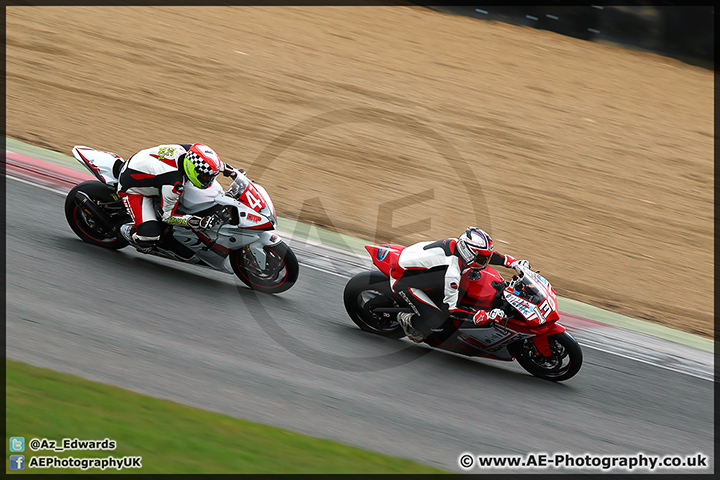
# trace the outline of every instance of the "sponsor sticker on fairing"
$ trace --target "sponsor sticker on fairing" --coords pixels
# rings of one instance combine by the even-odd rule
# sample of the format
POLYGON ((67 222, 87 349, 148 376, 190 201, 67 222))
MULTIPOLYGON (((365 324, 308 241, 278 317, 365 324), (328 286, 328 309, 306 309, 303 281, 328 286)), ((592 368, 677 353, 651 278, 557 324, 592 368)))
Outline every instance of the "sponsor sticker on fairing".
MULTIPOLYGON (((538 317, 536 306, 529 302, 512 293, 506 292, 505 296, 508 302, 522 314, 527 321, 531 321, 538 317)), ((540 323, 544 323, 545 319, 540 315, 540 323)))

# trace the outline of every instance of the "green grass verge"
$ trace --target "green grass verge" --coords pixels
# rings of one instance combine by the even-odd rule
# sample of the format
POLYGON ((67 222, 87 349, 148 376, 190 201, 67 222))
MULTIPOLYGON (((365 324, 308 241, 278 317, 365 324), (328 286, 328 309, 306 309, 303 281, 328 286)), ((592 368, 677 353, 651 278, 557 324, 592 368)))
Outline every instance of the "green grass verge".
MULTIPOLYGON (((9 436, 23 436, 28 444, 32 438, 47 439, 77 438, 83 440, 110 438, 118 443, 114 451, 33 452, 26 446, 26 466, 32 456, 43 455, 63 457, 105 457, 142 456, 142 469, 123 469, 122 473, 416 473, 447 473, 411 461, 391 457, 277 428, 238 419, 146 396, 129 391, 13 361, 6 360, 6 473, 81 473, 79 469, 26 469, 22 472, 9 470, 9 436)), ((87 469, 85 473, 101 473, 100 469, 87 469)), ((118 471, 107 469, 105 473, 118 471)))

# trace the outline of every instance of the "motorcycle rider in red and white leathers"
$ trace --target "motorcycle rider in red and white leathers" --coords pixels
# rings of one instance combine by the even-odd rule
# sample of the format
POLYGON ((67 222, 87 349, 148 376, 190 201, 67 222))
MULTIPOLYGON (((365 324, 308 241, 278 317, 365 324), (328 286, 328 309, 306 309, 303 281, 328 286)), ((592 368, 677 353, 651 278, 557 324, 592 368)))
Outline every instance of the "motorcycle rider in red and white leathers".
POLYGON ((469 227, 458 239, 451 238, 433 242, 420 242, 406 248, 402 251, 390 272, 390 284, 393 291, 402 297, 413 309, 414 313, 399 313, 397 319, 410 339, 418 343, 440 328, 450 315, 482 325, 504 318, 505 314, 501 309, 485 310, 471 310, 457 306, 462 272, 466 269, 483 270, 488 264, 499 265, 509 268, 516 268, 520 265, 529 266, 527 260, 518 260, 509 255, 503 255, 493 251, 493 241, 487 233, 475 227, 469 227), (437 305, 432 301, 424 290, 438 287, 443 286, 444 299, 441 305, 437 305))
POLYGON ((236 178, 237 171, 223 162, 214 150, 205 145, 196 143, 194 144, 165 144, 139 151, 123 164, 118 179, 117 193, 122 200, 134 221, 134 225, 126 224, 121 227, 121 234, 141 252, 146 253, 152 250, 160 239, 162 228, 153 206, 152 197, 161 197, 162 221, 169 224, 197 228, 211 228, 215 219, 211 216, 202 217, 180 214, 176 211, 187 182, 202 190, 210 187, 219 173, 236 178))

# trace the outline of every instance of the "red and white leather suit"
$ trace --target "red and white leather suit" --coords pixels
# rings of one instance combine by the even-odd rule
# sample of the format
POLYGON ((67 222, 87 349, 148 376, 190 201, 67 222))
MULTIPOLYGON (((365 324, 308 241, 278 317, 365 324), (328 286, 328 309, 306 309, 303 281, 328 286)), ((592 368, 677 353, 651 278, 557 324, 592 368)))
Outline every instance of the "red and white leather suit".
MULTIPOLYGON (((417 315, 412 324, 425 335, 429 335, 433 329, 438 329, 447 319, 450 314, 465 319, 478 321, 478 313, 458 306, 459 289, 463 268, 462 261, 455 252, 457 239, 450 238, 433 242, 420 242, 406 248, 402 251, 390 272, 390 287, 408 302, 417 315), (442 287, 443 299, 440 306, 433 302, 424 290, 442 287)), ((489 264, 501 265, 509 268, 517 259, 494 251, 489 264)))

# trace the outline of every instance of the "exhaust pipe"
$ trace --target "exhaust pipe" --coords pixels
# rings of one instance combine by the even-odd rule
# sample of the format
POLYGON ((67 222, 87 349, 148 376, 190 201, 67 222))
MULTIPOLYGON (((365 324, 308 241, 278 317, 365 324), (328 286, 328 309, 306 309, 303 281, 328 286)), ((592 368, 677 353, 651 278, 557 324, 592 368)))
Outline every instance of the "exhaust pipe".
POLYGON ((75 202, 84 212, 90 216, 104 229, 109 233, 115 235, 119 235, 118 227, 112 220, 107 213, 98 206, 88 195, 81 191, 77 191, 74 198, 75 202))

